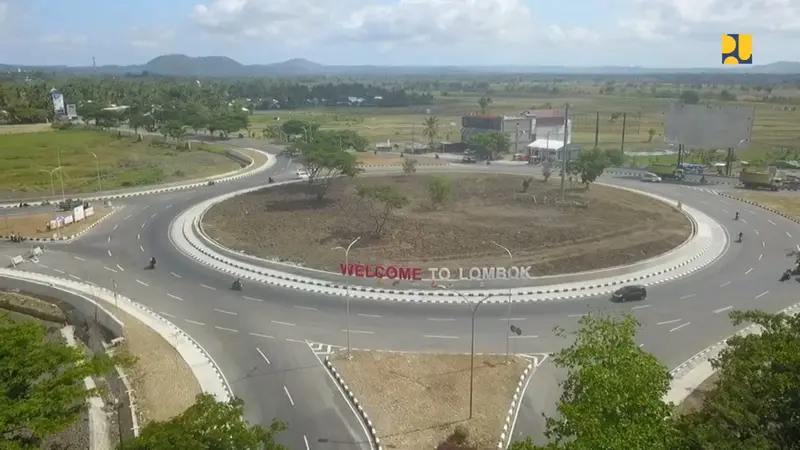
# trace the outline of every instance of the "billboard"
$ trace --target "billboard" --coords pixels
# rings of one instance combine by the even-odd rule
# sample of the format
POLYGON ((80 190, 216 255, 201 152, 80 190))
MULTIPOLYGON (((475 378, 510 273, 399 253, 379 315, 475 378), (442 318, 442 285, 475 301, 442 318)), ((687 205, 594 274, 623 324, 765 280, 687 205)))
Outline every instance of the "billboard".
POLYGON ((488 130, 501 131, 503 119, 501 116, 462 116, 462 127, 467 128, 474 128, 484 130, 488 130))
POLYGON ((51 92, 51 97, 53 104, 55 115, 66 115, 65 101, 63 94, 54 89, 51 92))
POLYGON ((78 116, 77 113, 77 109, 75 104, 69 104, 66 109, 67 111, 67 116, 71 118, 74 118, 78 116))
POLYGON ((748 106, 722 105, 691 105, 672 103, 665 122, 665 138, 667 142, 684 145, 690 147, 711 149, 728 148, 743 149, 748 147, 755 118, 755 108, 748 106))

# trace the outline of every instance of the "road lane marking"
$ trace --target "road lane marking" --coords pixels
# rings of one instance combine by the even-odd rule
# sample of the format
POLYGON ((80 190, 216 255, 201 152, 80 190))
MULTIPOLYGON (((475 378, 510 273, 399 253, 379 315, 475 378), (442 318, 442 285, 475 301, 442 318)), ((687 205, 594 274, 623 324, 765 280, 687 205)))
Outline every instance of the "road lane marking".
POLYGON ((567 316, 567 317, 574 318, 579 318, 584 316, 587 314, 572 314, 567 316))
POLYGON ((143 223, 142 222, 141 229, 143 229, 145 227, 146 223, 147 222, 143 223))
POLYGON ((652 306, 649 304, 645 305, 641 305, 632 307, 631 310, 634 310, 646 308, 652 306))
POLYGON ((104 266, 104 270, 105 269, 114 273, 118 273, 117 271, 113 269, 106 266, 104 266))
POLYGON ((753 270, 753 268, 749 268, 745 273, 745 275, 749 275, 749 272, 750 274, 753 270))
POLYGON ((728 205, 732 204, 731 203, 724 200, 720 200, 721 203, 728 205))
POLYGON ((109 244, 111 240, 111 236, 108 236, 107 241, 109 244))
POLYGON ((153 219, 157 214, 158 213, 154 213, 151 215, 151 219, 153 219))
POLYGON ((112 254, 111 250, 107 250, 107 253, 110 258, 112 255, 112 254))
POLYGON ((174 299, 181 301, 183 301, 184 300, 180 297, 173 294, 168 293, 167 296, 174 299))
POLYGON ((258 337, 270 339, 275 339, 273 336, 256 333, 250 332, 249 335, 256 337, 258 337))
POLYGON ((189 319, 185 319, 186 322, 202 326, 205 326, 206 324, 201 322, 190 320, 189 319))
POLYGON ((302 306, 294 305, 294 309, 295 308, 304 310, 317 311, 319 310, 316 308, 306 306, 302 306))
POLYGON ((731 284, 731 281, 727 281, 729 282, 724 283, 718 287, 724 287, 731 284))
POLYGON ((124 272, 124 269, 118 264, 116 264, 116 265, 120 271, 124 272))
POLYGON ((760 254, 758 259, 759 261, 763 259, 763 254, 760 254))
POLYGON ((132 214, 130 214, 126 216, 125 215, 124 220, 130 219, 132 216, 132 214))
POLYGON ((137 240, 140 240, 141 239, 141 235, 139 234, 137 234, 137 240))
POLYGON ((59 269, 52 269, 55 271, 62 274, 65 274, 65 272, 59 269))
POLYGON ((458 337, 456 336, 435 335, 434 335, 424 335, 425 338, 440 339, 458 339, 458 337))
POLYGON ((77 256, 73 256, 74 259, 81 261, 85 261, 86 260, 82 258, 77 256))
POLYGON ((425 320, 432 321, 455 321, 455 319, 453 318, 428 318, 425 320))
POLYGON ((756 213, 751 210, 747 210, 745 211, 753 215, 756 215, 756 213))
POLYGON ((253 301, 261 302, 265 301, 264 300, 256 298, 246 296, 242 296, 242 298, 253 301))
POLYGON ((304 435, 303 438, 306 450, 310 450, 310 447, 306 435, 304 435))
POLYGON ((216 291, 217 289, 213 287, 203 284, 201 284, 201 286, 207 289, 216 291))
POLYGON ((115 224, 112 230, 113 231, 115 231, 118 227, 120 225, 116 224, 115 224))
POLYGON ((267 356, 258 348, 256 348, 257 351, 260 355, 266 362, 267 364, 271 364, 271 363, 267 356))
POLYGON ((729 306, 722 308, 712 311, 716 314, 718 314, 729 310, 733 308, 733 306, 729 306))
POLYGON ((507 321, 524 321, 528 319, 524 318, 521 318, 498 318, 498 320, 507 321))
POLYGON ((770 220, 768 220, 769 223, 773 225, 777 225, 776 224, 774 221, 770 220))
POLYGON ((687 322, 674 328, 668 331, 670 332, 670 333, 678 330, 688 325, 692 323, 691 322, 687 322))
POLYGON ((149 286, 148 284, 138 279, 136 279, 136 283, 137 282, 142 285, 145 286, 149 286))
POLYGON ((769 292, 770 291, 766 291, 756 296, 754 299, 758 299, 768 294, 769 292))
POLYGON ((765 247, 765 242, 763 241, 760 243, 762 244, 762 248, 765 247))
POLYGON ((792 238, 792 236, 789 232, 785 232, 788 237, 791 238, 792 238))
POLYGON ((796 247, 799 252, 800 250, 800 244, 797 244, 796 247))
POLYGON ((216 311, 220 313, 231 315, 238 316, 238 313, 228 311, 215 308, 214 307, 214 311, 216 311))
POLYGON ((372 318, 382 318, 382 316, 373 314, 357 314, 358 316, 372 318))
POLYGON ((170 314, 165 312, 160 312, 158 313, 164 316, 172 318, 176 318, 176 316, 170 314))
POLYGON ((169 209, 173 206, 172 204, 168 204, 165 208, 165 209, 169 209))
POLYGON ((276 321, 272 320, 271 323, 288 326, 295 326, 295 324, 286 322, 278 321, 276 321))
MULTIPOLYGON (((373 334, 375 333, 371 331, 357 330, 350 330, 350 333, 353 334, 373 334)), ((346 332, 349 331, 345 329, 341 331, 344 332, 346 332)))
POLYGON ((145 210, 147 209, 152 205, 148 204, 146 205, 141 209, 145 210))
POLYGON ((741 219, 741 222, 745 223, 743 224, 748 224, 748 223, 745 219, 741 219))
POLYGON ((658 322, 657 325, 662 325, 674 323, 679 322, 683 319, 678 318, 680 319, 669 320, 669 321, 658 322))
POLYGON ((284 390, 287 397, 291 405, 291 406, 295 406, 295 404, 290 393, 289 392, 288 388, 285 386, 284 385, 284 390))
POLYGON ((219 330, 232 332, 236 333, 240 332, 238 330, 224 327, 216 326, 214 326, 214 328, 219 330))
POLYGON ((538 335, 518 335, 520 336, 514 335, 510 335, 512 336, 508 336, 512 339, 531 339, 538 338, 538 335))
POLYGON ((144 252, 143 246, 140 245, 139 247, 142 252, 144 252))
POLYGON ((726 214, 729 214, 729 211, 725 209, 722 209, 722 212, 726 214))
POLYGON ((680 297, 679 300, 681 300, 691 298, 696 296, 696 294, 691 294, 680 297))
POLYGON ((72 274, 69 274, 69 276, 77 280, 81 280, 80 278, 72 274))
POLYGON ((754 231, 756 235, 760 235, 759 231, 755 229, 754 230, 754 231))
POLYGON ((170 272, 171 275, 177 278, 182 278, 181 276, 173 272, 170 272))
POLYGON ((307 345, 308 343, 308 342, 301 340, 294 339, 290 338, 287 338, 283 339, 287 342, 290 342, 303 344, 307 345))

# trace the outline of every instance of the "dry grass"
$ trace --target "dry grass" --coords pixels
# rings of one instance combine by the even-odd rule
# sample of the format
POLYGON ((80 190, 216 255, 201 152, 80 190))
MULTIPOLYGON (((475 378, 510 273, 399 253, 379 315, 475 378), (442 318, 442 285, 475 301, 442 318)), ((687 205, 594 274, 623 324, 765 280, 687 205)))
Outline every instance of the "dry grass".
MULTIPOLYGON (((68 215, 68 212, 52 212, 50 213, 45 213, 17 216, 6 216, 0 217, 0 236, 7 236, 18 233, 25 237, 48 237, 60 232, 56 230, 47 231, 47 224, 58 217, 68 215)), ((92 204, 95 213, 86 219, 59 229, 62 235, 73 235, 91 226, 100 220, 106 215, 112 211, 112 209, 98 204, 92 204)))
POLYGON ((62 322, 66 322, 66 316, 56 304, 25 295, 11 292, 0 292, 0 308, 16 311, 33 311, 55 318, 59 318, 62 322))
POLYGON ((699 410, 702 406, 707 393, 714 389, 718 378, 718 373, 716 372, 708 378, 683 401, 676 408, 677 413, 683 415, 699 410))
POLYGON ((772 209, 776 210, 793 217, 800 219, 800 195, 794 192, 789 191, 773 192, 746 192, 736 191, 733 195, 740 198, 754 202, 772 209))
POLYGON ((353 351, 351 360, 346 360, 341 353, 333 357, 335 367, 371 418, 384 447, 399 450, 412 450, 431 449, 444 442, 453 434, 456 426, 463 425, 468 431, 468 445, 460 448, 488 449, 496 448, 511 400, 520 376, 530 361, 517 356, 507 365, 505 356, 476 355, 475 368, 473 418, 469 420, 469 355, 454 355, 353 351))
POLYGON ((402 165, 405 159, 395 155, 376 155, 373 153, 358 153, 357 156, 359 163, 366 165, 402 165))
POLYGON ((31 133, 51 132, 56 130, 50 126, 52 125, 44 123, 46 124, 35 124, 13 125, 0 125, 0 135, 31 133))

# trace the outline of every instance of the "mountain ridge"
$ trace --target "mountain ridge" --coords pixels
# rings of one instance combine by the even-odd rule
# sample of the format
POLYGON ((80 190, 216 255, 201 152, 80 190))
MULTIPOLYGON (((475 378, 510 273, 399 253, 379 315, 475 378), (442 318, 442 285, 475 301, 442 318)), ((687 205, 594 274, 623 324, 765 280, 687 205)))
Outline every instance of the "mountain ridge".
POLYGON ((238 78, 290 76, 363 75, 437 75, 520 74, 617 74, 621 75, 652 74, 691 74, 695 73, 722 74, 800 74, 800 62, 782 61, 768 64, 736 67, 726 66, 719 68, 650 68, 638 66, 589 66, 579 67, 548 65, 466 66, 416 66, 408 65, 392 66, 370 65, 324 65, 302 58, 297 58, 275 63, 246 65, 226 56, 188 56, 184 54, 166 54, 154 58, 144 64, 134 65, 73 66, 40 66, 0 64, 0 72, 33 71, 53 72, 90 75, 134 75, 146 73, 150 75, 207 78, 238 78))

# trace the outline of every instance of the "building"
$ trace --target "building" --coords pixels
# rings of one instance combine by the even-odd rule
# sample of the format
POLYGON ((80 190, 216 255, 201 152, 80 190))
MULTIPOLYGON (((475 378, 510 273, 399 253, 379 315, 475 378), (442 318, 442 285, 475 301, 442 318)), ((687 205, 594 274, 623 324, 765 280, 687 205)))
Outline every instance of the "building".
POLYGON ((572 143, 572 132, 573 124, 571 119, 567 121, 567 131, 565 134, 564 114, 565 110, 547 109, 545 110, 532 110, 523 112, 523 116, 532 118, 534 123, 534 140, 526 145, 527 153, 530 158, 535 161, 551 160, 555 159, 561 154, 560 150, 564 147, 565 137, 567 146, 572 143))
POLYGON ((471 115, 467 116, 462 116, 462 130, 461 128, 462 141, 465 142, 477 134, 496 131, 505 133, 508 135, 511 148, 513 153, 519 153, 520 149, 524 149, 526 145, 533 141, 534 125, 535 123, 533 117, 519 116, 477 115, 471 115))

